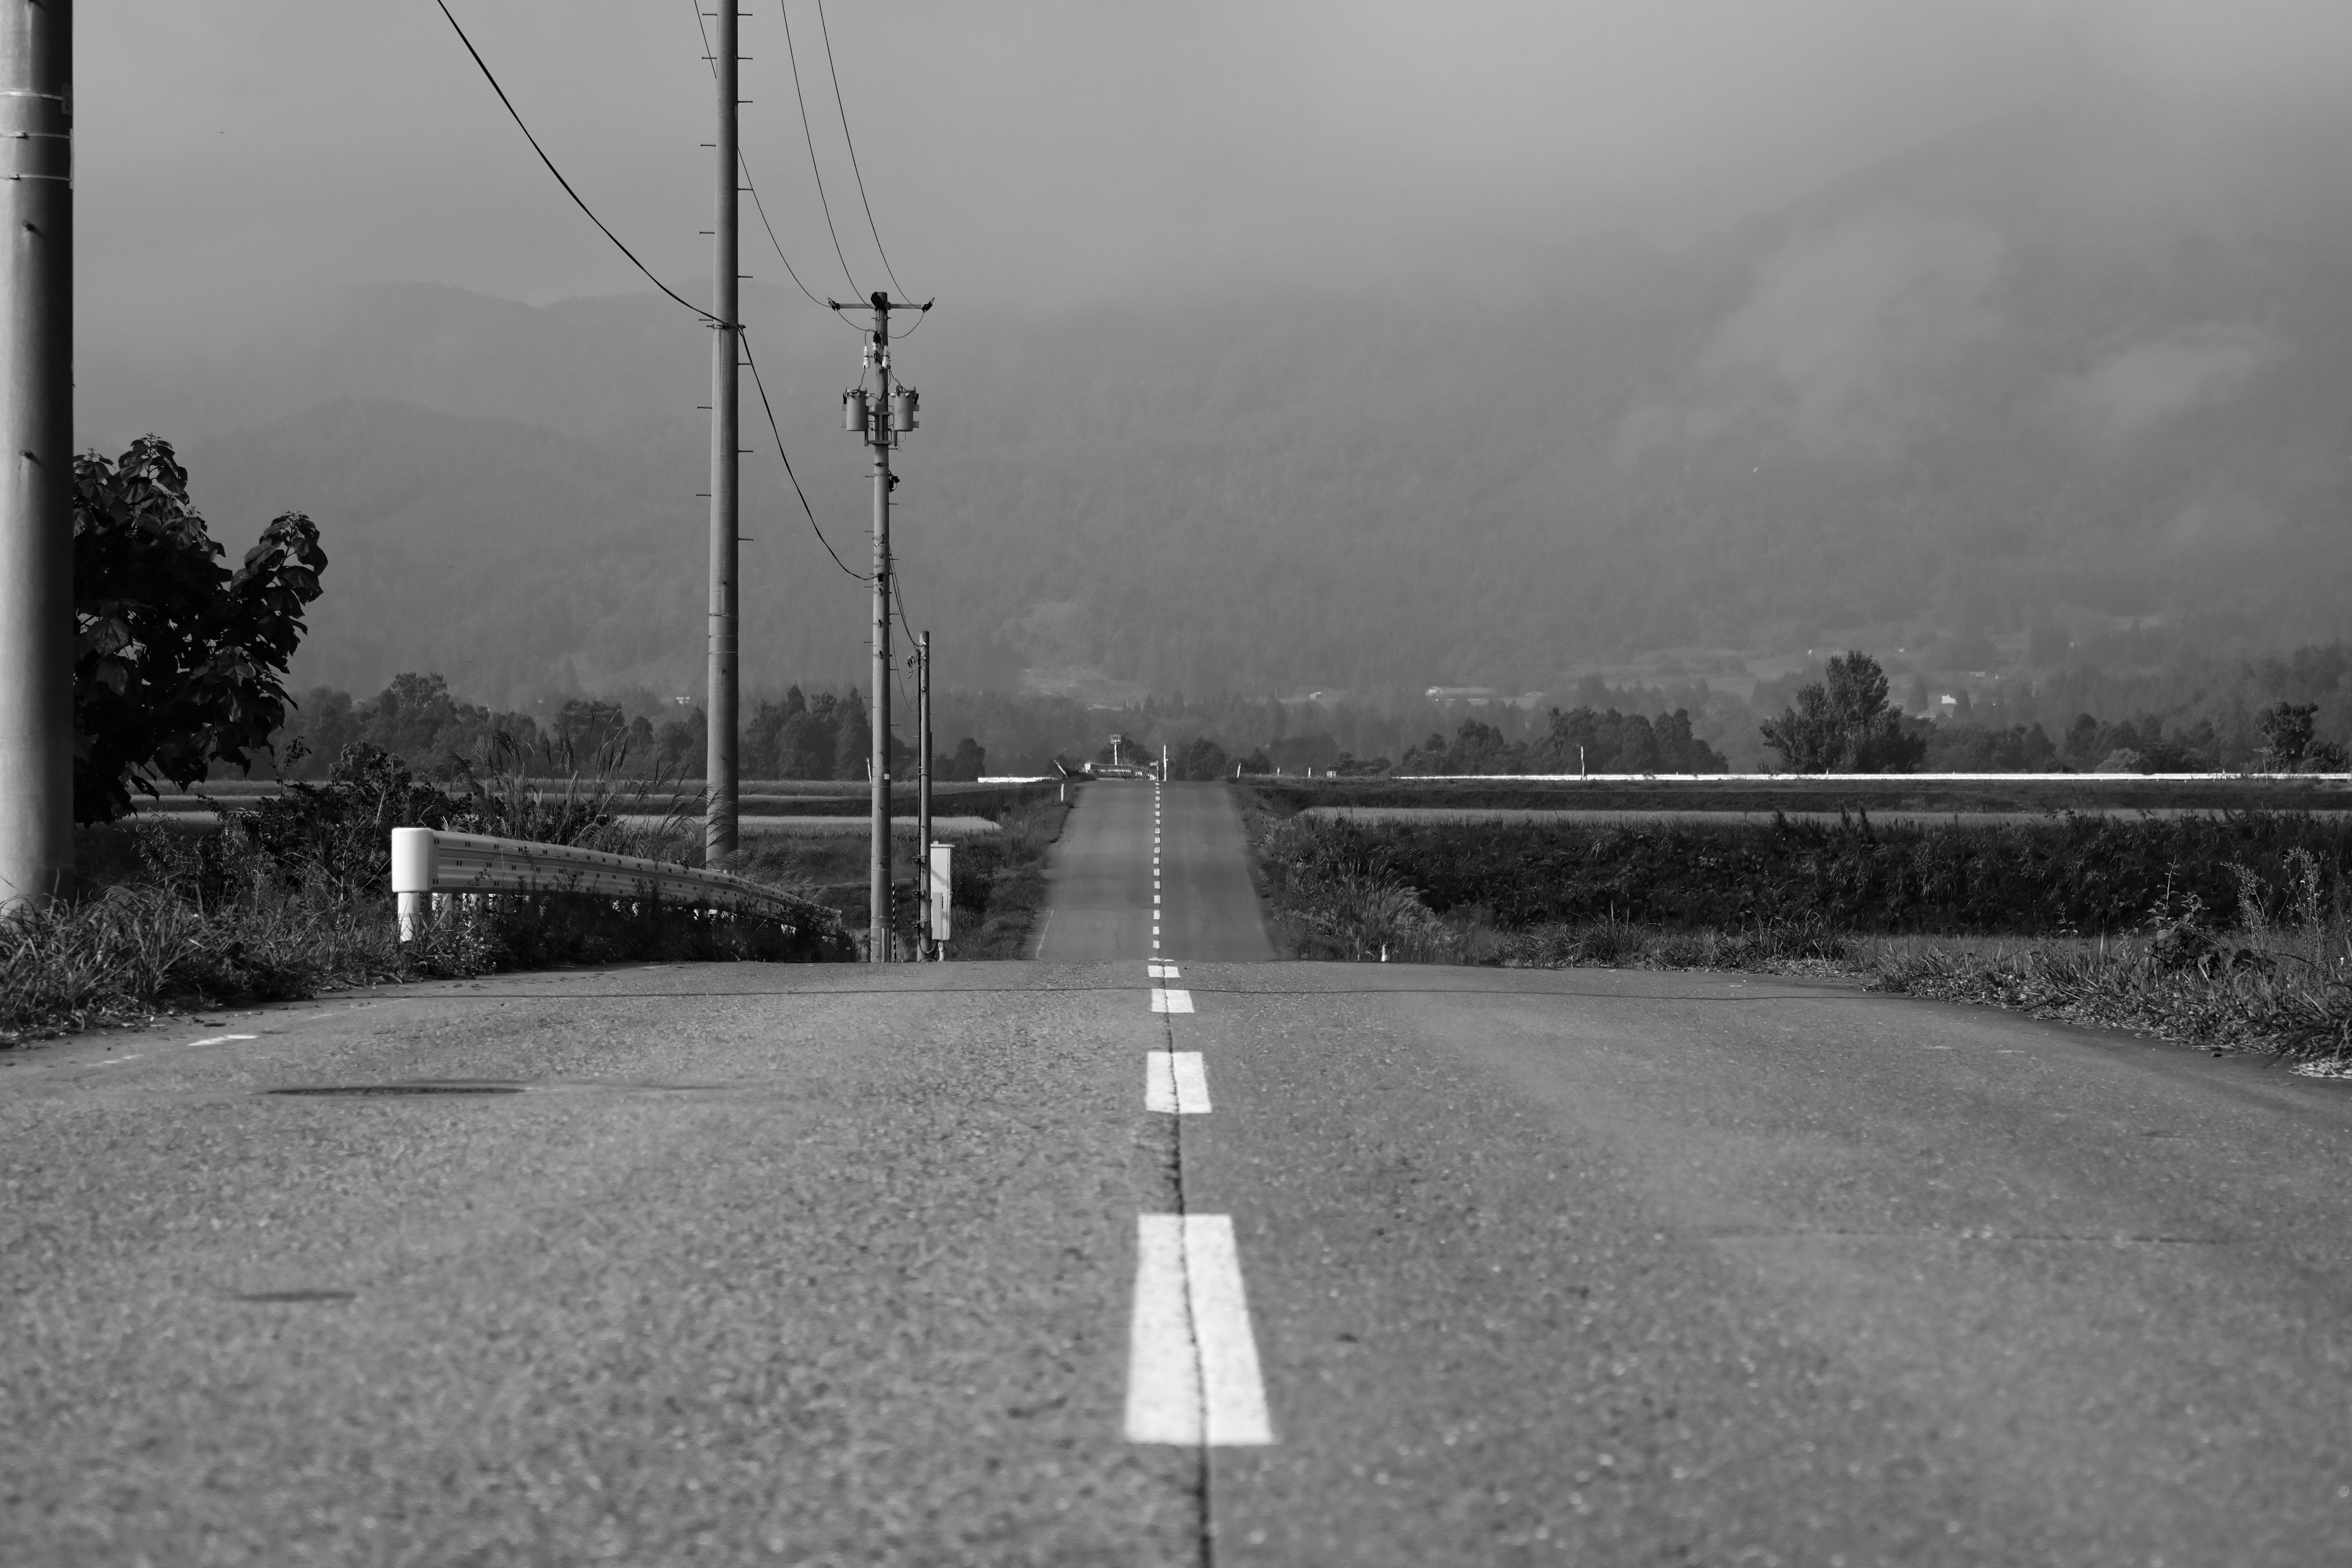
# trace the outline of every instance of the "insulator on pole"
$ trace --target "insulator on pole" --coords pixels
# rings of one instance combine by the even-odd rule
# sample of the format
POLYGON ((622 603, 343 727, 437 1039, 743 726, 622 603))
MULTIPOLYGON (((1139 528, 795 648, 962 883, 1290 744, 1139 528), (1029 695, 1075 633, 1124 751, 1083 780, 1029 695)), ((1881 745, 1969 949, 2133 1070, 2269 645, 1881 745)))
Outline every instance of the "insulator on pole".
POLYGON ((856 387, 845 390, 843 395, 845 413, 845 428, 847 432, 865 434, 869 426, 868 395, 864 387, 856 387))

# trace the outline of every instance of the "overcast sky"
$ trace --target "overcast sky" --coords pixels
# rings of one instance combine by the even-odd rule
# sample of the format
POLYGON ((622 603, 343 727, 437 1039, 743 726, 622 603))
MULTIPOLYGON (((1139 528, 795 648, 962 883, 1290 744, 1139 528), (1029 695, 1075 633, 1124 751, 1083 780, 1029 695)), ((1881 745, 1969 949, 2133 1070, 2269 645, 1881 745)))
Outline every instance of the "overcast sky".
MULTIPOLYGON (((1102 300, 1268 282, 1357 286, 1440 258, 1535 246, 1612 228, 1675 244, 1953 126, 2000 113, 2106 72, 2187 91, 2266 92, 2352 60, 2352 5, 2096 5, 2033 0, 1538 4, 882 4, 830 6, 834 50, 875 214, 905 287, 967 305, 1102 300)), ((430 0, 83 0, 77 65, 80 314, 84 337, 243 330, 311 291, 378 279, 441 280, 532 302, 640 286, 538 165, 430 0)), ((659 273, 682 280, 708 277, 709 87, 690 0, 450 0, 535 131, 583 194, 659 273)), ((786 249, 819 293, 846 291, 813 189, 777 0, 752 0, 743 28, 746 148, 786 249)), ((861 289, 881 281, 842 146, 814 0, 791 0, 793 38, 841 243, 861 289)), ((745 237, 746 271, 782 281, 755 226, 745 237)))

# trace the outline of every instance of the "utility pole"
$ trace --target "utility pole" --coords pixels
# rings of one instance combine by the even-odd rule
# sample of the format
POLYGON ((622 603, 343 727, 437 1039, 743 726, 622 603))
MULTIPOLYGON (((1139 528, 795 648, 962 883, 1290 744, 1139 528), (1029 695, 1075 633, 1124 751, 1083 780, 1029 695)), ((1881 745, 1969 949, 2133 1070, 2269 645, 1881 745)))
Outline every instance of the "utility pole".
POLYGON ((41 902, 69 890, 72 859, 72 374, 71 0, 0 0, 0 162, 5 164, 1 195, 0 304, 0 460, 7 465, 0 488, 0 909, 41 902))
POLYGON ((890 962, 893 851, 890 790, 891 669, 891 564, 888 532, 890 491, 897 481, 891 472, 890 367, 888 356, 888 298, 879 289, 872 297, 874 324, 868 352, 876 384, 870 442, 874 455, 873 531, 872 758, 870 802, 872 837, 869 875, 869 959, 876 963, 890 962))
POLYGON ((892 563, 889 545, 889 496, 897 482, 889 465, 898 435, 914 429, 918 394, 903 384, 894 392, 889 354, 889 313, 893 309, 930 309, 891 300, 878 289, 869 299, 873 324, 865 353, 866 367, 874 376, 871 393, 863 384, 844 394, 845 428, 863 435, 874 454, 872 679, 871 847, 869 875, 869 963, 890 963, 893 847, 891 840, 890 763, 892 563))
POLYGON ((706 776, 705 863, 718 868, 734 854, 738 840, 739 594, 740 474, 739 426, 739 37, 738 0, 719 0, 713 61, 717 89, 712 390, 706 776))
POLYGON ((932 741, 930 717, 930 685, 931 667, 929 636, 927 629, 919 637, 918 689, 919 763, 918 816, 919 826, 918 877, 921 891, 919 952, 925 958, 932 955, 934 917, 930 868, 932 821, 932 741))

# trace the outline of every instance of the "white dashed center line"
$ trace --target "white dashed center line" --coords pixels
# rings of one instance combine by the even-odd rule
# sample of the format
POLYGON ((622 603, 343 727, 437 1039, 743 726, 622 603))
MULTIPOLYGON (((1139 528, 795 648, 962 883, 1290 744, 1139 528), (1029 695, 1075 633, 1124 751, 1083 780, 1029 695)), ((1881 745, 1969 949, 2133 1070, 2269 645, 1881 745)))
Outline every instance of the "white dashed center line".
POLYGON ((1139 1219, 1137 1275, 1125 1433, 1129 1441, 1194 1446, 1265 1445, 1273 1436, 1230 1215, 1144 1215, 1139 1219))
POLYGON ((1206 1114, 1211 1110, 1202 1052, 1148 1052, 1145 1104, 1147 1111, 1174 1114, 1206 1114))
POLYGON ((1148 977, 1158 979, 1172 979, 1180 977, 1179 966, 1173 962, 1150 961, 1148 964, 1148 977))
POLYGON ((1151 1011, 1155 1013, 1176 1014, 1192 1014, 1195 1010, 1189 990, 1171 987, 1154 987, 1151 992, 1151 1011))

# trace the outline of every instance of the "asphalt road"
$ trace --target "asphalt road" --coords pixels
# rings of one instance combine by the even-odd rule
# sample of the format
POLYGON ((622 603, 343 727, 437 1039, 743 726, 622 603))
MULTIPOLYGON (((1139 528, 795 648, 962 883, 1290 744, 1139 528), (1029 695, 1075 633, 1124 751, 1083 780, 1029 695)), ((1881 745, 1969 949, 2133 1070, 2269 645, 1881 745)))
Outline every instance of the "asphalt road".
POLYGON ((1074 963, 1144 959, 1153 954, 1153 925, 1160 925, 1164 954, 1205 962, 1271 963, 1275 958, 1249 879, 1243 827, 1230 792, 1216 784, 1155 785, 1144 780, 1091 783, 1070 817, 1051 868, 1052 894, 1048 915, 1042 920, 1034 956, 1049 962, 1074 963), (1164 837, 1164 857, 1155 852, 1154 833, 1164 837))
POLYGON ((1161 811, 1162 975, 1150 976, 1151 788, 1090 785, 1071 824, 1043 962, 880 969, 659 966, 417 987, 0 1055, 0 1563, 2326 1563, 2352 1560, 2352 1222, 2345 1085, 2012 1016, 1740 976, 1270 964, 1223 791, 1171 785, 1161 811), (520 1092, 315 1095, 271 1090, 423 1083, 520 1092))

